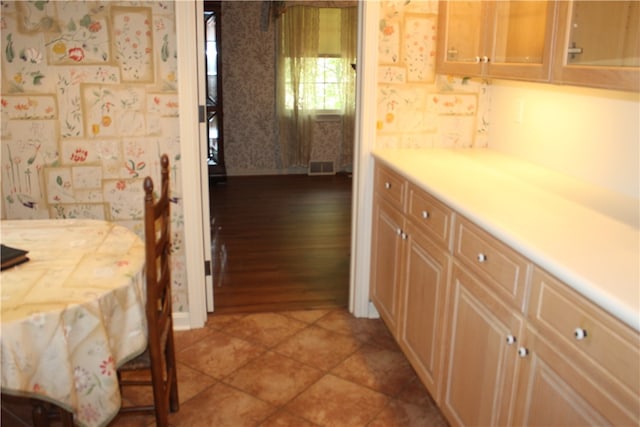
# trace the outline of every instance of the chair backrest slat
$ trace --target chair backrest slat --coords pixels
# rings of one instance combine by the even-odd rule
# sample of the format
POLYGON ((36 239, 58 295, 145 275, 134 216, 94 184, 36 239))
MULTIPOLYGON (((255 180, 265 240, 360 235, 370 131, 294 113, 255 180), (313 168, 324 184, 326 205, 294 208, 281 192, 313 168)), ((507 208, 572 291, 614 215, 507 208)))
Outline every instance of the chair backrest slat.
POLYGON ((170 240, 171 234, 170 217, 169 182, 169 163, 167 155, 162 155, 161 160, 161 174, 160 193, 158 197, 154 194, 154 186, 150 177, 146 178, 144 183, 145 197, 145 232, 147 264, 146 268, 147 280, 147 317, 149 324, 149 345, 153 358, 154 346, 160 351, 159 344, 152 341, 159 339, 158 323, 171 316, 171 295, 170 240))
MULTIPOLYGON (((179 411, 179 402, 177 384, 177 369, 174 349, 171 287, 172 283, 171 272, 171 236, 169 178, 169 160, 165 153, 161 157, 161 182, 159 186, 159 194, 154 194, 154 184, 150 177, 145 178, 143 186, 145 192, 144 201, 144 217, 146 257, 146 314, 148 326, 148 351, 139 356, 141 360, 140 365, 132 364, 131 369, 145 368, 150 370, 154 402, 153 406, 134 405, 120 410, 132 413, 153 410, 156 417, 156 425, 160 427, 168 427, 168 411, 179 411)), ((136 379, 125 384, 137 386, 142 383, 136 379)))

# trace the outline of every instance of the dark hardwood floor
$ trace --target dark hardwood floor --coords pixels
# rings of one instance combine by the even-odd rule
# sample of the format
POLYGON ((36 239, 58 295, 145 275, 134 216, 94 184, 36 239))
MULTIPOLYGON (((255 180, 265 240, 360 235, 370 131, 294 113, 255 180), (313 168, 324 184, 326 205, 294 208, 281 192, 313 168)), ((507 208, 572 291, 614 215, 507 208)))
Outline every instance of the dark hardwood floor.
POLYGON ((210 209, 212 221, 212 257, 214 265, 214 304, 216 313, 252 312, 344 307, 348 304, 349 284, 352 179, 350 175, 338 174, 334 176, 285 175, 228 177, 226 182, 212 185, 210 191, 210 209))

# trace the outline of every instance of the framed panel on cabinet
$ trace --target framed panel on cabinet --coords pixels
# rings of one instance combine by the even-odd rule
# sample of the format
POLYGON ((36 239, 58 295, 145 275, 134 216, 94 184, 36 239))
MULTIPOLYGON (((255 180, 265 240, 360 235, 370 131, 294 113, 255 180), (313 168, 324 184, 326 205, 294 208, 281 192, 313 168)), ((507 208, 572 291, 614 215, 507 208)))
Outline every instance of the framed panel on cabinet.
POLYGON ((436 65, 438 73, 468 76, 490 77, 534 81, 548 81, 550 77, 554 31, 556 20, 557 3, 553 1, 441 1, 439 7, 439 33, 436 65))
POLYGON ((640 91, 640 3, 636 0, 624 1, 559 1, 557 41, 555 48, 553 74, 552 79, 554 83, 570 84, 618 90, 640 91))

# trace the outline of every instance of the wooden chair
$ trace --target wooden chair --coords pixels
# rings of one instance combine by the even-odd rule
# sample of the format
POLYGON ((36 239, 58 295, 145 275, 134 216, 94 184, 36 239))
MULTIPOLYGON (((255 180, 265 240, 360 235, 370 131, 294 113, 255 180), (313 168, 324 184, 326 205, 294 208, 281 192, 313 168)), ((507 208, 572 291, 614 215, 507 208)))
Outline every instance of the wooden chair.
POLYGON ((15 396, 2 393, 0 398, 2 403, 2 412, 4 417, 5 411, 10 414, 15 410, 22 412, 20 408, 31 407, 32 421, 34 427, 49 427, 53 422, 64 427, 74 427, 73 414, 59 406, 45 401, 33 398, 19 396, 15 396))
POLYGON ((161 156, 162 179, 159 199, 155 200, 153 183, 150 177, 145 178, 144 183, 145 196, 144 201, 145 242, 146 250, 146 288, 147 292, 146 311, 148 326, 148 346, 144 353, 119 368, 118 373, 121 389, 131 386, 152 385, 154 403, 146 406, 122 406, 120 414, 154 412, 157 426, 167 426, 169 411, 176 413, 179 409, 176 366, 173 331, 170 258, 170 211, 169 188, 169 161, 166 154, 161 156), (146 373, 145 378, 140 379, 131 371, 142 371, 146 373))

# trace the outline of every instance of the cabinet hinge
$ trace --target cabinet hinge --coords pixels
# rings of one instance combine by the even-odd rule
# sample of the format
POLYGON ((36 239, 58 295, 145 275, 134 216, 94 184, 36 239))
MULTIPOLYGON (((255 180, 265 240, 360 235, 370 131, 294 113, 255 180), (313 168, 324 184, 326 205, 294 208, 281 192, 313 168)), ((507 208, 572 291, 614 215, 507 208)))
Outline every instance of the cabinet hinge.
POLYGON ((199 119, 199 123, 204 123, 206 120, 206 110, 204 105, 199 105, 198 108, 199 119))
POLYGON ((205 271, 205 276, 211 276, 211 261, 207 260, 208 261, 205 261, 204 269, 205 271))

